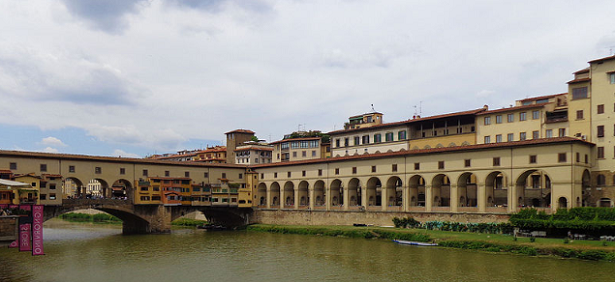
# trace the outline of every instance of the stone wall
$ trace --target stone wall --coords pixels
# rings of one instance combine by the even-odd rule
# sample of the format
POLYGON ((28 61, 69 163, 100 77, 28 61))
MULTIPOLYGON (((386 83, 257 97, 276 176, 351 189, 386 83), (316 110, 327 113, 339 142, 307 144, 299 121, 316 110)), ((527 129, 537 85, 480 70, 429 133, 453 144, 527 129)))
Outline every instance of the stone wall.
POLYGON ((418 212, 410 213, 394 212, 369 212, 347 211, 307 211, 285 210, 263 209, 256 209, 253 214, 251 220, 252 223, 289 225, 338 225, 369 224, 379 226, 393 226, 392 220, 395 216, 401 218, 410 216, 421 222, 430 221, 443 221, 469 223, 507 222, 509 218, 509 214, 484 213, 486 214, 466 213, 432 212, 433 213, 418 212))
POLYGON ((17 223, 18 217, 16 216, 3 216, 1 217, 0 218, 0 242, 11 242, 17 239, 17 234, 18 230, 17 227, 17 223))

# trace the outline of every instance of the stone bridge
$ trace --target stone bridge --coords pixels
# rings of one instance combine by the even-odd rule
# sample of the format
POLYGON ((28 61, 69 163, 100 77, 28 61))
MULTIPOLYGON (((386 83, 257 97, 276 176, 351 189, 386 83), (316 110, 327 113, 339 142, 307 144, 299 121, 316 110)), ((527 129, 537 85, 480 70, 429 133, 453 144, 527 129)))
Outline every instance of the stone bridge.
POLYGON ((64 199, 61 206, 45 206, 44 213, 45 220, 53 218, 65 213, 83 209, 94 209, 108 213, 117 217, 123 221, 123 234, 130 234, 157 233, 165 233, 170 231, 172 221, 191 212, 201 211, 210 222, 224 225, 228 227, 235 227, 249 224, 251 221, 250 216, 252 213, 252 208, 221 207, 199 206, 188 206, 140 205, 134 205, 130 200, 110 199, 64 199))

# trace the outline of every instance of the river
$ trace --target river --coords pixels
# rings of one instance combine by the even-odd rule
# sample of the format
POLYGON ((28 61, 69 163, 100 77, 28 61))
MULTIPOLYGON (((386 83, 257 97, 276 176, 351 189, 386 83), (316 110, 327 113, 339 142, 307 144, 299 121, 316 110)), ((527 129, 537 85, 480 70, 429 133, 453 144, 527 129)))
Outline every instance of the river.
POLYGON ((177 229, 166 235, 144 235, 122 236, 120 226, 78 224, 68 223, 55 219, 46 223, 44 233, 46 255, 34 257, 27 253, 19 253, 16 249, 0 248, 0 281, 163 281, 167 282, 186 281, 447 281, 615 281, 615 264, 611 263, 487 253, 442 248, 403 246, 384 240, 376 240, 297 235, 285 235, 239 231, 235 232, 211 232, 193 229, 177 229))

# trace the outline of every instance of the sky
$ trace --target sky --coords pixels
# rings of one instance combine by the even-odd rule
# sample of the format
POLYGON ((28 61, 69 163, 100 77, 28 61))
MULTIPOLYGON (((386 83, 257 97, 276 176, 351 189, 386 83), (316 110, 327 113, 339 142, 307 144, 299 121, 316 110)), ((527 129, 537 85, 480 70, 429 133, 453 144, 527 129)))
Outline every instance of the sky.
POLYGON ((268 0, 0 0, 0 149, 111 156, 137 157, 224 144, 225 132, 237 129, 251 129, 261 139, 275 141, 298 129, 329 131, 340 129, 350 116, 375 111, 383 113, 385 123, 406 120, 417 114, 427 116, 480 108, 487 104, 490 109, 506 107, 523 98, 566 92, 572 73, 588 66, 587 61, 608 56, 615 52, 615 0, 578 1, 510 1, 268 0))

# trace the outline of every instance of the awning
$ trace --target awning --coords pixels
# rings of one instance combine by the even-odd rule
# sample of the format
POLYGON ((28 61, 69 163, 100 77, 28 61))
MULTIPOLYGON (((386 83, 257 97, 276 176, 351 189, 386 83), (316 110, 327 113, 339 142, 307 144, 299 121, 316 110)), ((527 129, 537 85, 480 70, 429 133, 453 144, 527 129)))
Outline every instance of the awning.
POLYGON ((0 185, 6 186, 19 187, 28 187, 31 185, 26 183, 16 181, 12 181, 3 179, 0 179, 0 185))

